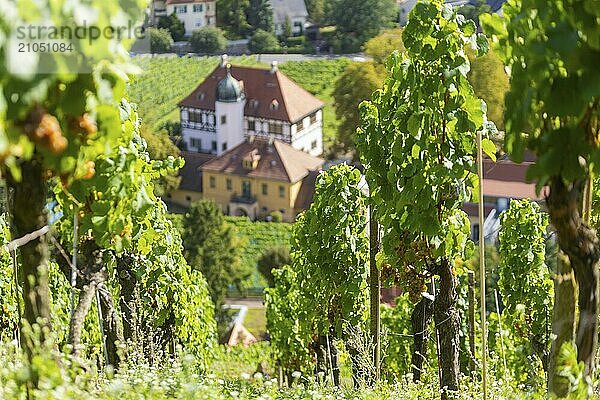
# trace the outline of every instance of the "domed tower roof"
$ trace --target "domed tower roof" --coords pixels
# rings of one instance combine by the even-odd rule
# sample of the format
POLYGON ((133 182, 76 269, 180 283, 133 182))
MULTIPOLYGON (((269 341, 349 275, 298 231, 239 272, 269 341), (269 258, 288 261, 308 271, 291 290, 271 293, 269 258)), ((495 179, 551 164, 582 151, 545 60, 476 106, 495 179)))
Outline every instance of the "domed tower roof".
POLYGON ((244 93, 240 84, 231 74, 230 70, 230 66, 228 64, 227 69, 227 73, 226 77, 219 81, 216 88, 216 100, 222 102, 238 102, 244 98, 244 93))

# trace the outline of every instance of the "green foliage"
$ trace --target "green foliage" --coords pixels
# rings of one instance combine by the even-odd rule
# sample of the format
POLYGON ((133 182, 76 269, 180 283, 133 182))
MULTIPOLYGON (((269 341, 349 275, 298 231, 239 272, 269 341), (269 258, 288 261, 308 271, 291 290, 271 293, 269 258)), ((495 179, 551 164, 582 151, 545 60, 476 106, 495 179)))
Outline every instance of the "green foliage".
POLYGON ((221 308, 229 285, 236 285, 240 287, 243 281, 247 279, 251 273, 239 260, 240 249, 234 228, 225 222, 222 212, 214 202, 207 200, 201 200, 191 205, 183 220, 183 235, 186 260, 206 277, 211 296, 216 308, 217 315, 221 316, 221 308))
POLYGON ((365 54, 373 58, 374 63, 378 66, 384 67, 385 62, 390 55, 395 51, 403 52, 405 50, 402 38, 402 28, 395 28, 382 31, 379 35, 370 39, 365 43, 364 48, 365 54))
POLYGON ((198 53, 206 53, 211 54, 223 51, 227 45, 227 41, 221 29, 212 27, 206 27, 193 31, 190 41, 193 50, 198 53))
POLYGON ((287 44, 287 40, 292 36, 292 26, 291 21, 288 15, 286 15, 282 31, 282 35, 281 36, 284 42, 287 44))
POLYGON ((253 34, 250 39, 248 43, 248 48, 251 52, 256 53, 267 53, 276 52, 279 48, 279 43, 275 34, 269 31, 265 31, 261 29, 257 29, 253 34))
POLYGON ((509 88, 509 78, 504 69, 504 65, 494 50, 492 50, 480 57, 475 57, 472 52, 468 53, 471 64, 471 69, 468 75, 468 79, 471 84, 476 95, 486 102, 488 119, 494 123, 501 131, 504 127, 504 97, 509 88))
MULTIPOLYGON (((179 150, 172 141, 166 129, 162 129, 154 132, 143 123, 140 128, 140 136, 146 141, 148 154, 150 159, 162 161, 167 160, 171 157, 175 158, 179 158, 179 150)), ((166 174, 155 181, 155 193, 160 196, 173 190, 178 188, 181 179, 175 171, 168 171, 166 174)))
POLYGON ((469 240, 470 226, 467 216, 460 208, 462 203, 469 200, 476 181, 475 157, 476 145, 476 130, 487 129, 485 103, 476 97, 467 79, 470 64, 464 52, 467 47, 473 47, 482 53, 485 49, 485 38, 477 34, 473 21, 466 22, 439 2, 418 2, 402 35, 406 53, 393 53, 388 62, 388 75, 383 88, 374 93, 372 102, 362 102, 361 107, 362 125, 357 134, 357 145, 367 169, 366 173, 378 221, 388 230, 383 240, 384 251, 401 270, 383 271, 385 278, 390 278, 410 292, 412 300, 417 300, 425 287, 425 280, 431 267, 442 258, 449 260, 467 257, 472 244, 469 240))
POLYGON ((365 197, 360 186, 361 178, 360 171, 344 164, 332 167, 317 178, 315 193, 311 207, 299 216, 293 228, 292 239, 292 251, 293 267, 298 273, 300 288, 305 310, 310 313, 310 321, 319 333, 327 334, 331 325, 340 336, 344 322, 356 326, 364 317, 366 301, 366 284, 368 253, 368 239, 366 234, 365 197))
POLYGON ((256 271, 252 277, 252 281, 242 285, 245 287, 261 287, 265 285, 260 274, 256 268, 258 261, 265 252, 274 247, 289 247, 291 232, 291 224, 285 223, 251 221, 245 217, 236 217, 226 216, 224 221, 233 226, 238 238, 238 244, 240 248, 240 261, 244 270, 256 271))
POLYGON ((171 15, 165 16, 160 17, 158 23, 157 27, 161 29, 165 29, 169 31, 173 40, 176 41, 180 41, 184 39, 185 31, 185 27, 183 22, 179 19, 174 11, 171 15))
POLYGON ((309 350, 310 337, 311 333, 305 322, 307 311, 298 300, 302 295, 299 281, 298 270, 289 266, 285 266, 273 272, 275 284, 273 288, 265 288, 265 295, 267 323, 267 328, 276 358, 284 369, 288 371, 307 371, 311 361, 309 350))
POLYGON ((594 175, 600 160, 600 151, 597 138, 600 89, 600 77, 597 73, 597 66, 600 61, 600 25, 596 22, 600 16, 600 9, 594 2, 584 1, 579 2, 554 0, 546 2, 541 10, 536 0, 516 0, 503 4, 503 16, 485 14, 480 17, 485 33, 492 38, 493 47, 510 71, 510 89, 506 97, 505 126, 505 148, 516 161, 521 161, 527 148, 539 156, 528 172, 528 178, 537 181, 538 190, 552 177, 561 177, 564 182, 572 182, 583 179, 590 173, 594 175), (542 12, 530 12, 537 8, 542 12))
MULTIPOLYGON (((269 0, 250 0, 249 6, 247 9, 247 20, 251 27, 253 32, 262 31, 273 33, 274 32, 273 11, 269 0)), ((249 49, 253 52, 255 50, 249 49)))
POLYGON ((551 319, 553 304, 553 283, 550 272, 544 262, 545 252, 545 241, 544 237, 548 226, 548 218, 546 214, 541 213, 539 205, 529 200, 512 200, 509 209, 502 213, 500 217, 502 228, 499 234, 500 248, 499 286, 506 312, 503 316, 507 316, 517 332, 523 339, 537 342, 540 344, 532 343, 535 352, 535 345, 540 346, 544 351, 549 351, 551 324, 551 319))
POLYGON ((332 5, 332 21, 337 27, 334 43, 334 47, 339 51, 347 53, 360 51, 361 46, 369 39, 375 37, 383 29, 391 27, 393 21, 397 14, 397 6, 393 0, 335 0, 332 5))
POLYGON ((457 13, 463 15, 467 19, 473 20, 475 23, 479 23, 479 17, 481 14, 490 13, 492 10, 485 0, 475 0, 474 4, 470 2, 461 6, 457 8, 457 13))
POLYGON ((225 29, 227 37, 232 40, 244 37, 251 31, 251 27, 248 23, 246 13, 250 4, 249 0, 217 0, 216 6, 217 8, 217 25, 225 29))
MULTIPOLYGON (((17 327, 18 315, 17 302, 16 300, 18 295, 16 291, 14 271, 12 259, 8 252, 2 251, 0 254, 0 298, 2 301, 0 308, 0 342, 8 342, 14 339, 17 327)), ((11 237, 5 214, 0 217, 0 246, 5 246, 10 240, 11 237)))
POLYGON ((412 303, 406 294, 395 299, 395 306, 391 307, 384 305, 381 306, 381 324, 384 334, 384 338, 383 370, 385 375, 391 380, 397 380, 411 371, 411 360, 409 356, 412 351, 412 331, 411 316, 413 309, 412 303))
POLYGON ((75 51, 42 54, 30 53, 18 58, 18 68, 7 51, 18 26, 38 26, 46 21, 81 21, 80 17, 74 17, 75 10, 85 9, 95 14, 95 27, 101 30, 107 29, 114 18, 119 17, 133 22, 141 20, 144 0, 133 0, 126 9, 102 1, 91 5, 86 2, 75 1, 68 7, 50 7, 42 2, 33 3, 19 0, 3 4, 3 10, 0 16, 0 108, 0 158, 3 167, 8 167, 13 178, 20 180, 19 163, 34 157, 42 163, 43 169, 66 180, 85 178, 88 172, 88 162, 109 149, 120 139, 120 124, 118 103, 123 96, 128 72, 133 72, 128 60, 127 50, 134 40, 101 37, 93 41, 93 47, 87 43, 88 36, 75 35, 66 41, 75 51), (77 75, 76 71, 94 71, 77 75), (38 73, 55 70, 57 73, 38 73))
POLYGON ((273 287, 275 283, 274 281, 273 270, 281 267, 285 265, 290 265, 292 261, 290 255, 288 246, 277 246, 269 249, 260 257, 257 263, 257 267, 259 272, 265 279, 270 287, 273 287))
POLYGON ((318 25, 323 25, 326 21, 329 1, 328 3, 326 0, 306 0, 305 2, 310 21, 311 21, 318 25))
POLYGON ((151 52, 154 53, 168 53, 173 45, 173 40, 170 33, 167 29, 159 28, 148 28, 146 31, 150 38, 151 52))
POLYGON ((336 118, 341 121, 338 127, 335 148, 336 153, 341 154, 351 154, 353 158, 357 158, 356 149, 354 141, 356 130, 360 124, 360 116, 358 107, 361 102, 366 100, 370 100, 373 92, 377 90, 381 86, 383 79, 377 70, 377 66, 370 62, 350 64, 339 78, 335 82, 333 94, 336 118))

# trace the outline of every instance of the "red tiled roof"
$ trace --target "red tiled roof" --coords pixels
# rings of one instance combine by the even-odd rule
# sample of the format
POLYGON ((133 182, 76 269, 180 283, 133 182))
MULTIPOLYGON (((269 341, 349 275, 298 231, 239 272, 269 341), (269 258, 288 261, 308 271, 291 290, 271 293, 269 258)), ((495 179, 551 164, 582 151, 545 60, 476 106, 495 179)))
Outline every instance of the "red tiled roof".
MULTIPOLYGON (((293 123, 323 107, 324 103, 302 88, 278 70, 272 74, 272 70, 238 66, 231 66, 231 73, 234 78, 242 82, 246 96, 245 115, 285 121, 293 123), (269 106, 275 99, 279 105, 275 110, 269 106)), ((218 66, 194 91, 179 103, 179 106, 210 110, 215 109, 217 83, 226 76, 227 68, 218 66)))
POLYGON ((216 157, 217 156, 211 154, 182 151, 181 154, 185 161, 184 165, 180 170, 178 175, 182 178, 178 189, 202 192, 202 175, 200 167, 208 161, 216 157))
POLYGON ((286 143, 276 140, 272 142, 263 138, 256 138, 244 142, 208 162, 201 167, 202 171, 207 171, 234 174, 234 175, 278 180, 294 183, 299 181, 308 175, 311 171, 320 169, 325 160, 295 149, 286 143), (255 169, 246 169, 242 164, 242 160, 251 156, 256 159, 256 155, 261 156, 255 169))
POLYGON ((514 198, 530 198, 534 200, 543 200, 543 193, 536 195, 535 184, 526 182, 526 171, 533 162, 525 162, 518 164, 508 160, 498 160, 495 162, 486 158, 484 161, 484 179, 483 186, 484 196, 514 198))

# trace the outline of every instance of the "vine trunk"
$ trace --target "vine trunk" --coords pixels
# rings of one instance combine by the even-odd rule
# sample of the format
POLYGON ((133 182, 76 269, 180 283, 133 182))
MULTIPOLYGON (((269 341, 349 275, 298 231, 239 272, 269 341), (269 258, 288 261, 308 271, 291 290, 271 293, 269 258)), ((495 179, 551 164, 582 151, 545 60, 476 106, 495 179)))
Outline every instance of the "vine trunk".
POLYGON ((550 192, 547 198, 547 202, 550 218, 557 231, 561 250, 568 256, 573 269, 579 292, 578 298, 579 318, 575 340, 578 353, 578 361, 583 361, 585 366, 585 375, 591 377, 594 371, 594 358, 597 345, 598 325, 598 315, 599 279, 598 262, 600 258, 600 242, 594 229, 585 224, 580 213, 583 189, 587 180, 582 179, 570 184, 565 184, 560 176, 554 176, 550 184, 550 192))

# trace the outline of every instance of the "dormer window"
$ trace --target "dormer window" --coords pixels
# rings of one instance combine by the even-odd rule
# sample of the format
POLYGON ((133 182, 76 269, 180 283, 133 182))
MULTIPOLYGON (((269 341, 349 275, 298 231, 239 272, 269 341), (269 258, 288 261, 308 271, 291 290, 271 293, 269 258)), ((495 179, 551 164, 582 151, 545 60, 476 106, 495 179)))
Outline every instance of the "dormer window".
POLYGON ((258 153, 258 150, 255 149, 246 155, 242 160, 242 167, 248 170, 253 170, 257 168, 258 166, 259 161, 261 157, 258 153))
POLYGON ((203 101, 205 97, 205 93, 203 92, 202 92, 198 94, 198 100, 203 101))
POLYGON ((250 106, 255 109, 258 108, 259 103, 258 100, 254 99, 251 99, 250 102, 250 106))
POLYGON ((270 109, 273 110, 278 110, 279 106, 279 102, 275 99, 273 99, 270 105, 270 109))

